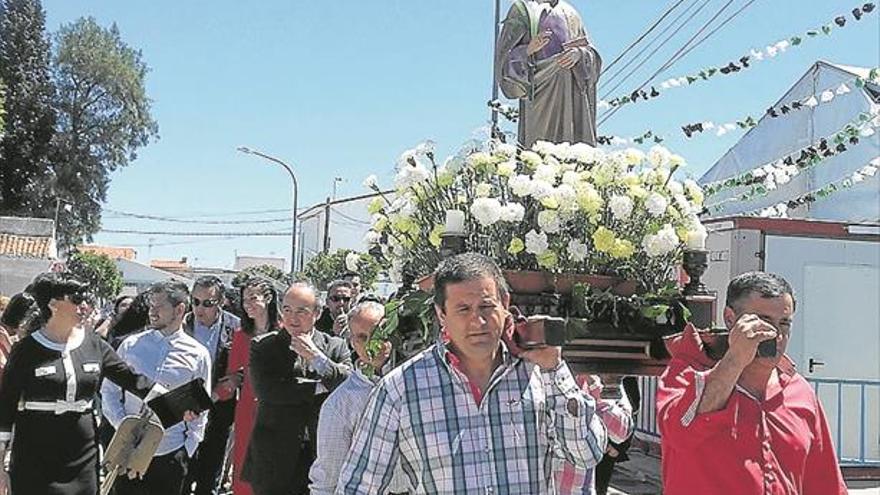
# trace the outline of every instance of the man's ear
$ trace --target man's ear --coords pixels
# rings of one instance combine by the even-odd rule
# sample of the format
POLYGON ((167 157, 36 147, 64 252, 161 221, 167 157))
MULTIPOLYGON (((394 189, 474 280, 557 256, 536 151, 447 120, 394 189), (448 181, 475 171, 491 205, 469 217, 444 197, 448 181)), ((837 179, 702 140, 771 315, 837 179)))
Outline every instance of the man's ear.
POLYGON ((435 304, 434 306, 435 312, 437 319, 441 326, 445 326, 445 310, 441 307, 439 305, 435 304))
POLYGON ((727 305, 724 309, 723 314, 724 321, 727 329, 732 329, 736 323, 737 319, 736 315, 732 308, 727 305))

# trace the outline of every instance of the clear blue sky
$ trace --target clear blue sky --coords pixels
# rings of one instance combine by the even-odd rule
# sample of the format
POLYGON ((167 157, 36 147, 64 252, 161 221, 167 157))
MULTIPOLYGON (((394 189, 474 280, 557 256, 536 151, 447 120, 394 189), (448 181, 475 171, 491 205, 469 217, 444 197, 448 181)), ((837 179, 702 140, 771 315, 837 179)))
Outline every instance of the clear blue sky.
MULTIPOLYGON (((142 150, 136 162, 114 174, 106 206, 116 210, 174 217, 286 208, 290 206, 290 182, 283 170, 234 151, 243 144, 283 158, 296 167, 300 185, 300 205, 311 205, 329 196, 334 176, 342 176, 339 197, 363 193, 361 179, 374 172, 385 185, 390 184, 395 159, 402 151, 427 138, 435 141, 443 157, 487 123, 491 80, 493 0, 353 0, 339 1, 261 0, 256 3, 226 0, 123 2, 116 0, 44 0, 49 31, 88 14, 106 26, 115 21, 127 43, 140 49, 151 70, 147 84, 162 137, 142 150)), ((706 136, 685 143, 677 126, 694 121, 724 122, 762 111, 774 102, 818 59, 859 66, 880 66, 880 25, 877 11, 855 24, 848 12, 861 1, 795 0, 757 0, 737 18, 664 74, 668 78, 737 58, 745 52, 828 22, 837 14, 847 12, 848 24, 830 37, 820 37, 743 73, 672 91, 654 101, 624 107, 599 133, 629 136, 651 129, 675 138, 665 143, 689 160, 689 173, 697 178, 742 135, 706 136)), ((289 252, 289 238, 258 238, 196 241, 192 238, 98 234, 96 243, 137 246, 140 259, 188 257, 200 266, 230 267, 235 254, 283 256, 289 252)), ((658 16, 673 0, 572 0, 608 63, 658 16)), ((286 223, 228 226, 184 225, 123 218, 107 213, 103 225, 109 229, 168 230, 275 230, 287 227, 286 223)), ((698 28, 695 21, 620 88, 630 88, 644 79, 698 28)), ((226 215, 206 219, 278 218, 283 212, 256 216, 226 215)), ((710 0, 700 20, 715 12, 726 0, 710 0)), ((734 0, 729 13, 747 1, 734 0)), ((504 12, 511 0, 502 0, 504 12)))

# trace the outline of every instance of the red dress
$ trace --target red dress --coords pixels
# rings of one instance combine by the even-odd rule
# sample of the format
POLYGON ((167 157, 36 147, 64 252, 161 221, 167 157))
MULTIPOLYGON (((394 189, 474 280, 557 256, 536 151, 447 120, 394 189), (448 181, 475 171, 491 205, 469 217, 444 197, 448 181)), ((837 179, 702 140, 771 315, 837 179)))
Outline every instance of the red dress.
POLYGON ((233 456, 233 495, 252 495, 252 489, 249 483, 240 478, 255 419, 256 407, 256 400, 250 381, 248 372, 251 336, 239 328, 233 333, 232 344, 227 370, 227 375, 243 372, 243 383, 235 410, 233 456))

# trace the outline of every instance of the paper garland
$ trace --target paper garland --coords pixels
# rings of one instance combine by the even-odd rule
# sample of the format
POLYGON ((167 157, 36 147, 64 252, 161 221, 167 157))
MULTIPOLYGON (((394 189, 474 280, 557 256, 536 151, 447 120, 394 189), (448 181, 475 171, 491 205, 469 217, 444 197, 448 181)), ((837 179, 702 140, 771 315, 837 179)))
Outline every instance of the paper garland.
POLYGON ((846 152, 850 146, 858 144, 861 138, 871 136, 880 125, 880 118, 877 113, 861 113, 858 117, 847 124, 839 131, 831 136, 820 139, 817 143, 798 150, 783 158, 748 171, 733 177, 703 185, 703 191, 707 198, 712 196, 723 190, 736 187, 753 186, 749 191, 706 206, 707 210, 718 211, 723 204, 736 201, 748 201, 765 195, 785 184, 804 170, 815 167, 830 157, 846 152))
MULTIPOLYGON (((835 25, 841 28, 846 25, 847 19, 845 15, 838 15, 830 22, 816 29, 807 30, 803 35, 794 36, 769 45, 762 50, 751 49, 749 53, 720 67, 709 67, 693 74, 668 79, 659 85, 664 91, 674 88, 688 86, 698 81, 704 81, 719 75, 727 75, 734 74, 751 67, 752 63, 774 58, 789 48, 798 46, 808 39, 823 35, 830 35, 834 30, 835 25)), ((598 109, 607 109, 641 101, 646 101, 657 97, 662 94, 654 85, 647 89, 638 89, 627 95, 622 95, 607 101, 601 99, 598 104, 598 109)), ((865 14, 871 14, 875 9, 875 3, 867 2, 851 11, 852 17, 858 22, 865 14)))
POLYGON ((876 178, 878 170, 880 170, 880 156, 872 160, 866 165, 844 178, 829 184, 823 187, 769 207, 759 209, 746 213, 746 215, 768 218, 788 218, 788 211, 817 201, 828 197, 837 192, 848 189, 869 179, 876 178))

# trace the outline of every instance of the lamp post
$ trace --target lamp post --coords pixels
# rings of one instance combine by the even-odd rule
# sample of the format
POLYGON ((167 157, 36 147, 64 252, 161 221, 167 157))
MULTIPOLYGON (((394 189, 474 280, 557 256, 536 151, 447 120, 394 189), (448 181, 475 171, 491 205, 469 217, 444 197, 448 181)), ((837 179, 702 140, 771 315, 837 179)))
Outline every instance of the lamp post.
POLYGON ((292 218, 291 249, 291 274, 295 272, 296 264, 296 257, 297 213, 298 185, 296 177, 291 167, 283 161, 277 158, 259 151, 243 146, 238 146, 237 151, 248 154, 254 155, 275 163, 283 167, 290 176, 292 183, 292 210, 291 214, 292 218))

